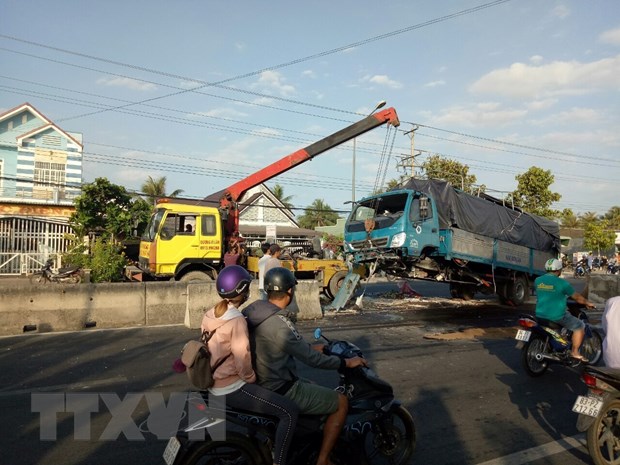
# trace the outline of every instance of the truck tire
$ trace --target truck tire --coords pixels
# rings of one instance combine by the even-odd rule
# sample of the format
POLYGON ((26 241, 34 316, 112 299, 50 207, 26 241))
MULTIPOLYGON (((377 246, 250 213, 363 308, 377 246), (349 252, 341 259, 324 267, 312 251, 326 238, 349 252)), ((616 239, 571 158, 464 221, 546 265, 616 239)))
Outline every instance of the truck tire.
POLYGON ((476 292, 476 288, 475 285, 466 284, 458 283, 450 283, 450 292, 452 297, 464 300, 464 301, 468 301, 473 299, 476 292))
POLYGON ((511 302, 515 306, 520 306, 524 303, 528 296, 529 290, 529 286, 528 281, 526 277, 522 275, 517 275, 514 280, 514 281, 507 284, 507 291, 506 296, 507 300, 511 302))
POLYGON ((328 297, 333 300, 337 294, 345 279, 348 273, 346 270, 342 270, 335 273, 329 280, 328 285, 326 289, 328 297))
POLYGON ((200 271, 190 271, 182 276, 179 280, 183 282, 200 281, 213 281, 213 277, 211 273, 200 271))

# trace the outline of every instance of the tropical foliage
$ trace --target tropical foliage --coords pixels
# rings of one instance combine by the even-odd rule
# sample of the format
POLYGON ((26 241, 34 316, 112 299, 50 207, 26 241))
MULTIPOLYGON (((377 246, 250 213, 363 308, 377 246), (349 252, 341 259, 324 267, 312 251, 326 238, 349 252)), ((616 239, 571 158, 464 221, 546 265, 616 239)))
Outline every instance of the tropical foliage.
POLYGON ((274 189, 273 187, 272 191, 274 195, 285 207, 289 209, 293 208, 293 203, 292 205, 291 201, 293 197, 292 195, 288 196, 285 196, 283 187, 279 184, 275 184, 274 189))
POLYGON ((304 209, 304 213, 299 219, 299 223, 302 228, 313 229, 318 226, 335 225, 338 219, 338 214, 326 203, 321 199, 316 199, 310 206, 304 209))
POLYGON ((477 181, 476 175, 469 174, 469 166, 461 163, 455 160, 448 159, 438 155, 432 155, 425 160, 421 165, 428 179, 442 179, 447 181, 455 187, 467 191, 469 191, 477 181))
POLYGON ((158 198, 162 198, 167 197, 171 198, 178 197, 184 191, 181 189, 177 189, 167 195, 166 190, 166 177, 164 176, 155 179, 149 175, 147 179, 142 185, 141 190, 142 193, 154 206, 158 198))
POLYGON ((561 194, 549 190, 554 181, 554 177, 550 170, 544 170, 533 165, 528 171, 515 177, 518 183, 518 187, 511 195, 514 204, 527 212, 552 219, 560 216, 560 212, 551 208, 551 205, 561 199, 561 194))

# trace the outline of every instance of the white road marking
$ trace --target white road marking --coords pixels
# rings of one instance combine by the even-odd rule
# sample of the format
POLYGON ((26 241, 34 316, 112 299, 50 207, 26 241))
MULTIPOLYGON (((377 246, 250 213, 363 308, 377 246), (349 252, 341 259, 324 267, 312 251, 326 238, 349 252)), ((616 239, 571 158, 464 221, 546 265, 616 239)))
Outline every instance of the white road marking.
POLYGON ((571 437, 566 437, 556 441, 501 457, 491 460, 476 465, 521 465, 530 463, 548 456, 583 446, 587 448, 585 433, 581 433, 571 437))

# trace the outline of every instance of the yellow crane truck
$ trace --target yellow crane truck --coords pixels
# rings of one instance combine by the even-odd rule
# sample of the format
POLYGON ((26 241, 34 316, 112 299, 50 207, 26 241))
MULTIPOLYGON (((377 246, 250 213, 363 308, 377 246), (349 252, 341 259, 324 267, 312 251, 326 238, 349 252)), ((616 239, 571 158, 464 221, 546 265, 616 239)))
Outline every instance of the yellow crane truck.
MULTIPOLYGON (((181 199, 160 199, 141 239, 138 267, 128 273, 133 280, 173 279, 183 281, 215 279, 219 270, 232 260, 237 261, 238 245, 243 241, 239 233, 239 199, 249 189, 267 181, 324 152, 386 123, 395 127, 400 124, 394 107, 373 114, 345 128, 279 160, 221 191, 197 201, 181 199)), ((309 272, 322 282, 327 295, 333 297, 347 273, 347 265, 339 260, 310 259, 284 260, 284 265, 299 272, 309 272)), ((248 259, 242 262, 251 272, 258 273, 256 257, 244 257, 248 259)))

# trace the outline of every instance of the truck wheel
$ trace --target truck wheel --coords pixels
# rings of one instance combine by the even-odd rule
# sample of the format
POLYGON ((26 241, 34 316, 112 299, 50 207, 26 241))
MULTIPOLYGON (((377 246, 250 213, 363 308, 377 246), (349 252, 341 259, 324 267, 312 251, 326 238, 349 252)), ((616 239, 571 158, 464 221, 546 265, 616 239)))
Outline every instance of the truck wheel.
POLYGON ((212 281, 213 277, 210 273, 201 271, 190 271, 182 276, 179 281, 185 282, 198 281, 212 281))
POLYGON ((511 301, 514 306, 519 306, 523 304, 528 297, 529 287, 527 280, 523 275, 519 275, 515 277, 514 282, 508 283, 507 288, 507 298, 511 301))
POLYGON ((326 294, 333 300, 337 294, 345 279, 348 273, 346 270, 342 270, 335 273, 330 279, 326 290, 326 294))
POLYGON ((450 292, 452 297, 464 300, 464 301, 468 301, 473 299, 476 291, 476 289, 474 285, 463 284, 459 283, 450 283, 450 292))

